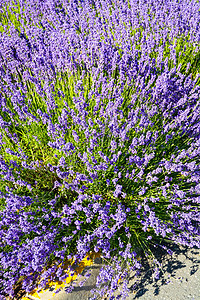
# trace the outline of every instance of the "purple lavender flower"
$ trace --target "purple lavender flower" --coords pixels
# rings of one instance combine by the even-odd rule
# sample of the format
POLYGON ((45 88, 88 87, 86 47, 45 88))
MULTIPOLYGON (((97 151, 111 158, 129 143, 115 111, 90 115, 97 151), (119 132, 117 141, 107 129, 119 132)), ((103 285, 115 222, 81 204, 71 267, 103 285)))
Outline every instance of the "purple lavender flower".
MULTIPOLYGON (((1 294, 15 297, 13 287, 20 277, 24 275, 23 288, 28 292, 33 289, 48 261, 54 259, 55 265, 43 273, 40 288, 44 287, 54 272, 62 281, 65 277, 57 266, 66 258, 75 258, 76 262, 83 259, 90 250, 99 252, 110 264, 101 270, 97 283, 101 286, 100 297, 107 293, 112 300, 119 278, 124 280, 121 296, 125 300, 128 291, 126 278, 130 269, 136 270, 141 268, 134 251, 136 243, 149 245, 159 238, 191 247, 199 247, 199 183, 200 117, 198 61, 199 21, 199 2, 190 0, 174 2, 147 1, 143 3, 118 1, 111 6, 107 0, 81 3, 63 0, 58 5, 52 1, 33 1, 27 0, 12 19, 6 11, 7 23, 2 19, 3 30, 0 34, 0 86, 0 236, 1 294), (119 263, 125 259, 128 270, 122 270, 119 263), (14 22, 18 13, 20 22, 14 22)), ((11 1, 1 0, 2 7, 13 7, 11 1)), ((159 270, 155 268, 155 279, 159 279, 159 270)))

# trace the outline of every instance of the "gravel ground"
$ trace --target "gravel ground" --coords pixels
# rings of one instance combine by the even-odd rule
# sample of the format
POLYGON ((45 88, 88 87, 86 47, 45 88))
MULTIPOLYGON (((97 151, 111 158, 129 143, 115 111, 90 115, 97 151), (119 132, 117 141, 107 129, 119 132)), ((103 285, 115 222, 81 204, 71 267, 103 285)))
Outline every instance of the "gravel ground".
MULTIPOLYGON (((171 248, 174 252, 172 256, 165 254, 162 249, 154 249, 154 254, 156 257, 162 264, 163 273, 158 280, 153 281, 150 266, 146 259, 143 260, 144 267, 142 269, 141 274, 137 279, 130 274, 130 277, 128 286, 131 290, 131 292, 126 300, 132 300, 136 299, 143 300, 184 300, 188 299, 193 300, 200 300, 200 249, 195 248, 191 249, 175 245, 171 248), (133 288, 136 283, 135 290, 133 288)), ((27 299, 57 300, 89 300, 91 296, 90 290, 95 288, 95 281, 101 266, 101 259, 96 259, 95 264, 89 267, 86 267, 82 273, 81 277, 76 280, 77 284, 84 279, 84 275, 88 268, 90 268, 92 272, 91 277, 87 280, 82 287, 76 287, 71 294, 67 294, 63 291, 53 296, 53 289, 50 290, 40 295, 40 297, 31 297, 27 299)), ((109 297, 104 297, 103 299, 109 300, 109 297)), ((115 295, 116 296, 120 293, 117 291, 115 295)))

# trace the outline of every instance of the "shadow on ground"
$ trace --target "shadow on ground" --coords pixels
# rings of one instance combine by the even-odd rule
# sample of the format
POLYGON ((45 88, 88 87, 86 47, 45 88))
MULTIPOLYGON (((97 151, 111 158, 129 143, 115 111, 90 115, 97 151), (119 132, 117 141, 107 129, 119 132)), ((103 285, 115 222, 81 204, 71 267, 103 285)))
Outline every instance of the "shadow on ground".
POLYGON ((130 277, 129 282, 129 287, 132 293, 130 295, 128 299, 135 300, 133 299, 147 300, 145 299, 174 300, 182 300, 187 299, 200 300, 200 249, 196 248, 191 249, 191 248, 174 245, 170 248, 173 252, 172 256, 165 253, 167 252, 160 248, 151 249, 156 258, 161 264, 162 268, 162 272, 159 279, 155 280, 152 275, 152 268, 146 258, 142 259, 143 268, 142 268, 140 276, 136 280, 134 277, 130 277), (133 284, 130 283, 133 281, 133 284))

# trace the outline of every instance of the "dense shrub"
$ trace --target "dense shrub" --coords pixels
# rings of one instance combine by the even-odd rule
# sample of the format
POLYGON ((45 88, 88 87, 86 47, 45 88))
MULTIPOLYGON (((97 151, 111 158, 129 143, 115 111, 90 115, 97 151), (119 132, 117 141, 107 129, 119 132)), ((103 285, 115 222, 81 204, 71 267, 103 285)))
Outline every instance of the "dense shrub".
MULTIPOLYGON (((96 294, 109 294, 111 298, 118 287, 119 279, 123 279, 122 299, 126 297, 127 288, 126 281, 131 270, 139 271, 141 265, 137 259, 139 251, 148 256, 152 244, 165 248, 171 254, 171 249, 165 247, 168 242, 200 248, 199 230, 200 176, 199 161, 200 141, 199 59, 200 19, 200 1, 189 0, 179 1, 110 1, 106 0, 84 1, 58 1, 20 0, 19 2, 1 1, 0 64, 0 203, 0 292, 3 300, 6 295, 15 296, 14 286, 22 280, 22 289, 28 292, 37 287, 44 288, 50 279, 58 278, 63 281, 66 276, 58 265, 72 258, 79 263, 90 251, 99 252, 105 263, 98 277, 96 294)), ((159 262, 155 263, 155 278, 159 278, 159 262)))

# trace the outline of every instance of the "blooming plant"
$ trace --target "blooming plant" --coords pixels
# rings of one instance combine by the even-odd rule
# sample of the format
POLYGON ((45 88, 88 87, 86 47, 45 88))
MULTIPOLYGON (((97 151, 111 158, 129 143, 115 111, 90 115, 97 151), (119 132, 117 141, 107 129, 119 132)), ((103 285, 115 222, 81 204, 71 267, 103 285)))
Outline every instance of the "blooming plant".
MULTIPOLYGON (((125 299, 128 292, 127 284, 130 271, 135 271, 137 277, 141 264, 138 260, 138 254, 151 255, 151 245, 163 247, 170 253, 170 243, 200 248, 199 230, 200 214, 199 210, 200 196, 200 97, 199 79, 200 57, 200 5, 198 0, 163 1, 153 0, 111 0, 51 0, 47 1, 31 0, 1 0, 0 55, 0 272, 0 295, 3 300, 8 296, 15 297, 15 286, 20 282, 23 290, 27 292, 47 286, 49 280, 56 278, 63 280, 69 275, 63 273, 62 264, 73 258, 77 264, 90 252, 100 253, 104 263, 97 279, 97 289, 93 291, 95 297, 109 294, 112 300, 115 292, 122 284, 121 297, 125 299)), ((159 279, 159 261, 154 269, 154 277, 159 279)))

